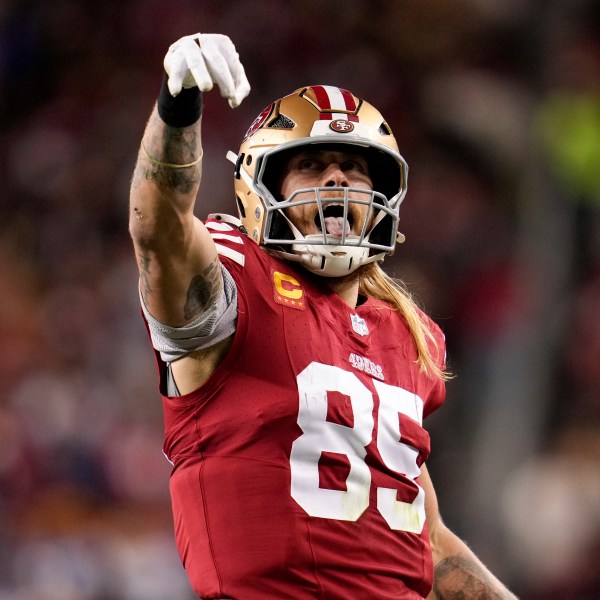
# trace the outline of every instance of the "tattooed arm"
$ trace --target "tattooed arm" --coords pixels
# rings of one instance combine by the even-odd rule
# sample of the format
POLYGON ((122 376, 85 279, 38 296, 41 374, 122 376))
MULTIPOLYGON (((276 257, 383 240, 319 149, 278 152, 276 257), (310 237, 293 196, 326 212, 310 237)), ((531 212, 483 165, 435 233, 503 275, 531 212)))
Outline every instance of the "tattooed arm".
POLYGON ((170 165, 183 165, 196 162, 202 151, 200 136, 200 120, 188 127, 172 127, 163 122, 155 108, 147 124, 133 177, 130 198, 130 229, 140 273, 140 288, 143 300, 150 313, 159 321, 170 326, 180 326, 188 323, 208 308, 221 289, 222 284, 216 250, 204 225, 194 216, 193 211, 201 175, 201 162, 182 168, 174 168, 170 165))
POLYGON ((181 326, 203 313, 219 294, 222 288, 222 278, 214 243, 201 221, 194 217, 193 210, 200 183, 202 150, 200 132, 203 91, 209 91, 216 85, 232 107, 238 106, 251 89, 233 43, 227 36, 218 34, 195 34, 181 38, 171 45, 164 59, 165 76, 157 103, 146 126, 132 182, 129 223, 141 277, 140 289, 146 306, 154 318, 166 325, 181 326))
MULTIPOLYGON (((202 151, 201 132, 202 91, 209 91, 215 84, 232 107, 236 107, 249 92, 249 85, 233 43, 227 36, 216 34, 197 34, 184 37, 172 44, 164 59, 165 76, 158 100, 145 129, 131 185, 129 227, 139 267, 141 296, 150 315, 163 325, 178 328, 195 320, 214 305, 223 290, 222 273, 215 246, 204 224, 194 216, 194 207, 200 184, 202 151)), ((190 354, 172 363, 181 393, 186 393, 203 382, 222 357, 227 345, 227 339, 212 347, 190 354)))
POLYGON ((435 491, 427 470, 424 464, 421 470, 420 485, 424 488, 426 495, 426 512, 433 554, 434 570, 434 580, 433 589, 427 600, 516 600, 516 598, 484 565, 468 547, 468 546, 447 528, 441 519, 435 491))
MULTIPOLYGON (((146 127, 132 182, 130 198, 130 229, 140 273, 140 292, 146 308, 157 321, 171 327, 180 327, 193 321, 212 306, 221 292, 223 285, 221 269, 214 243, 203 223, 193 215, 193 211, 201 173, 201 162, 196 162, 202 151, 200 140, 200 121, 191 126, 179 128, 168 126, 160 118, 155 108, 146 127), (174 168, 169 165, 196 163, 189 167, 174 168)), ((230 344, 230 339, 226 339, 212 347, 193 352, 172 363, 172 370, 180 393, 185 394, 202 385, 210 376, 225 354, 230 344)))

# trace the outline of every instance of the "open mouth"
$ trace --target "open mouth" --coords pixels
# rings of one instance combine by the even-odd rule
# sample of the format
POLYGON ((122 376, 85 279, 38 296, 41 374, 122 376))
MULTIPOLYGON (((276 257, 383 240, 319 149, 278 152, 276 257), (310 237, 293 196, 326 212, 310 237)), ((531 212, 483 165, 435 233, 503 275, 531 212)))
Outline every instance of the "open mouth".
POLYGON ((343 205, 329 204, 323 208, 323 223, 321 222, 320 215, 317 213, 314 220, 316 226, 321 233, 324 225, 327 234, 339 237, 350 234, 354 221, 353 216, 349 213, 345 216, 343 205))

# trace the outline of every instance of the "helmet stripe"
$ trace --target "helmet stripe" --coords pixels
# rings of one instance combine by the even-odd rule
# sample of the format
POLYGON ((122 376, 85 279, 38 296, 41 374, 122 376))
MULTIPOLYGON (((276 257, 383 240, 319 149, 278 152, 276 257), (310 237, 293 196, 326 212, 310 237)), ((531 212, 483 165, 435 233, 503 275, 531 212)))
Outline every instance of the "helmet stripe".
POLYGON ((319 120, 345 119, 356 122, 360 119, 354 114, 348 114, 356 111, 357 105, 353 95, 345 89, 332 86, 315 86, 311 87, 320 110, 319 120))
POLYGON ((318 104, 320 110, 327 110, 331 109, 331 105, 329 95, 326 90, 325 86, 313 86, 311 89, 315 95, 317 104, 318 104))
POLYGON ((339 89, 344 99, 347 110, 352 112, 356 111, 357 106, 353 95, 347 90, 340 88, 339 89))
POLYGON ((329 108, 337 112, 341 112, 347 110, 345 98, 341 93, 339 88, 330 86, 323 86, 323 90, 324 89, 329 99, 329 108))

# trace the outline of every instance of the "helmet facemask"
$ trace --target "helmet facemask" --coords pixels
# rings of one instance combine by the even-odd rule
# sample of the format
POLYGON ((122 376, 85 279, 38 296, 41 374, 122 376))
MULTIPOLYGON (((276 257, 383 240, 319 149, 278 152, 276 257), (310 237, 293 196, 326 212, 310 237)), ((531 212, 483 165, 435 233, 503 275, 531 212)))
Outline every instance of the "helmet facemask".
MULTIPOLYGON (((380 192, 363 188, 327 186, 295 189, 288 198, 280 198, 278 182, 285 170, 280 155, 289 156, 306 148, 304 144, 275 153, 272 158, 266 153, 254 181, 265 201, 265 222, 263 244, 276 253, 286 259, 300 262, 309 270, 321 275, 333 277, 342 276, 352 272, 361 265, 380 260, 394 250, 395 236, 392 232, 397 229, 398 205, 392 205, 386 196, 380 192), (304 228, 315 229, 310 233, 303 233, 290 215, 291 210, 302 207, 309 223, 303 222, 304 228), (387 237, 381 234, 387 230, 387 237), (269 177, 270 171, 275 173, 269 177)), ((342 150, 346 147, 328 144, 324 146, 311 144, 311 148, 342 150)))

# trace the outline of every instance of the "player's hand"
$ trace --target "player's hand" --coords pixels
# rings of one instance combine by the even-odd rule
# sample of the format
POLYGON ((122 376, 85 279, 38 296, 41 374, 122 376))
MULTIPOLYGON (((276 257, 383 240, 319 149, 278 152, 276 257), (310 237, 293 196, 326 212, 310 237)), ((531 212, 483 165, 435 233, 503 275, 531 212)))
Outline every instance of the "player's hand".
POLYGON ((238 107, 250 91, 250 86, 234 45, 228 36, 220 34, 198 34, 183 37, 171 45, 164 59, 164 67, 168 77, 168 85, 170 93, 175 96, 184 88, 190 88, 196 86, 203 92, 210 91, 215 83, 219 88, 221 95, 226 98, 232 108, 238 107))

